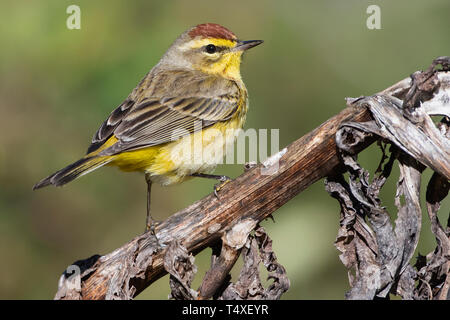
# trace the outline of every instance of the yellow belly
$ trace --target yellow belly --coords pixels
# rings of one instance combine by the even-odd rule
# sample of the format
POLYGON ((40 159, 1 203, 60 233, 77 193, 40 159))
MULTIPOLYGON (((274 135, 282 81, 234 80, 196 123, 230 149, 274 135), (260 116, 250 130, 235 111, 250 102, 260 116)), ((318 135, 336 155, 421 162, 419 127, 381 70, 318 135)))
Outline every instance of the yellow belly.
POLYGON ((236 117, 226 122, 221 122, 202 130, 173 142, 118 154, 114 158, 108 165, 118 166, 121 170, 128 171, 142 171, 150 173, 153 181, 166 185, 177 183, 187 179, 193 173, 207 173, 213 171, 217 165, 222 162, 228 148, 232 148, 236 137, 245 119, 236 117))

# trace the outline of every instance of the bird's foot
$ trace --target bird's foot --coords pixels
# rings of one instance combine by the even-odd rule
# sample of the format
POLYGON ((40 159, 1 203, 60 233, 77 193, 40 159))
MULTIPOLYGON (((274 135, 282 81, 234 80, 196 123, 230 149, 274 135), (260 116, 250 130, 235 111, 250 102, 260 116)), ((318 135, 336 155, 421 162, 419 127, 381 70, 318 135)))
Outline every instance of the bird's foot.
POLYGON ((214 194, 217 199, 219 199, 218 192, 228 183, 232 181, 232 179, 227 176, 220 176, 219 183, 215 185, 214 186, 214 194))
POLYGON ((153 220, 151 221, 146 223, 146 228, 144 233, 150 232, 154 238, 158 249, 160 246, 160 244, 157 236, 156 233, 155 229, 161 222, 153 220))

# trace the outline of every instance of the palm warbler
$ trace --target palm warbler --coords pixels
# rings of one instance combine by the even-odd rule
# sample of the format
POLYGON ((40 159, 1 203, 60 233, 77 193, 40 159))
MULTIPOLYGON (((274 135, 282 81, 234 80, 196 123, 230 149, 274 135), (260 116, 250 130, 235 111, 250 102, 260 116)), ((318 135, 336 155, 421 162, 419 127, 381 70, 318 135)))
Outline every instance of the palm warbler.
POLYGON ((37 189, 50 185, 61 186, 104 165, 116 166, 125 171, 144 171, 147 184, 147 218, 146 231, 151 230, 154 234, 154 223, 150 214, 150 196, 152 182, 168 185, 180 182, 194 176, 217 179, 223 184, 228 178, 224 176, 210 174, 222 160, 224 148, 234 143, 236 132, 243 126, 248 108, 247 91, 240 75, 241 58, 244 51, 262 43, 262 40, 241 41, 229 30, 217 24, 208 23, 199 25, 190 29, 177 38, 160 60, 143 79, 122 104, 117 107, 102 124, 94 136, 85 156, 77 161, 38 182, 32 189, 37 189), (203 150, 201 156, 190 151, 199 142, 203 150), (222 132, 222 137, 217 138, 217 131, 222 132))

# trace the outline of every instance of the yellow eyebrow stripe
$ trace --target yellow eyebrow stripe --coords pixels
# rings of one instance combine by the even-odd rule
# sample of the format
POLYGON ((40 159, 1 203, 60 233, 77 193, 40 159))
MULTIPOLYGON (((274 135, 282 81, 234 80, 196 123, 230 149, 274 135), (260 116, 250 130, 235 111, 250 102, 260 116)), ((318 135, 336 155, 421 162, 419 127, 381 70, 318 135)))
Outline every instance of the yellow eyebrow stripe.
POLYGON ((201 39, 194 39, 188 42, 184 45, 183 45, 182 49, 193 49, 200 48, 209 44, 214 44, 215 46, 222 47, 230 47, 230 48, 235 46, 235 42, 231 40, 224 39, 210 38, 203 38, 201 39))

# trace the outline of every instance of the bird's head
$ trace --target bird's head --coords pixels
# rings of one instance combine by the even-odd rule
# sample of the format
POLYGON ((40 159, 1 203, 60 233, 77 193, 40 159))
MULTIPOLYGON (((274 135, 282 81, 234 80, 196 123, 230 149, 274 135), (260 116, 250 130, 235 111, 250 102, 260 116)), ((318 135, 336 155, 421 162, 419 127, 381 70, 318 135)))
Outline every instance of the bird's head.
POLYGON ((161 63, 169 66, 186 68, 226 77, 232 79, 240 79, 240 65, 243 52, 262 43, 262 40, 254 40, 244 41, 238 40, 235 34, 224 27, 217 24, 207 23, 195 26, 184 33, 176 40, 168 50, 161 61, 161 63))

